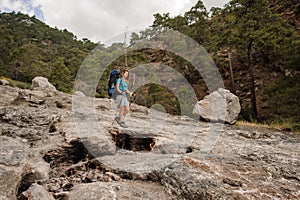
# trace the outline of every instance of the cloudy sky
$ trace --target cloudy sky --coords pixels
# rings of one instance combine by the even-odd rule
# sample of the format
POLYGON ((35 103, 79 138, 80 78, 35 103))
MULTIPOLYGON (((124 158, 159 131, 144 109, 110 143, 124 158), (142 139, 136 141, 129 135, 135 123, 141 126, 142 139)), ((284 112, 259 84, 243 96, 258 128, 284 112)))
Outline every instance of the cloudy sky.
MULTIPOLYGON (((62 0, 58 1, 54 0, 0 0, 0 11, 3 12, 20 11, 31 16, 35 15, 44 22, 52 27, 56 27, 60 29, 66 29, 73 33, 79 38, 87 38, 95 42, 107 43, 115 35, 119 35, 123 33, 127 30, 131 30, 135 31, 144 29, 152 24, 154 19, 153 14, 158 13, 170 13, 171 16, 182 14, 190 9, 194 5, 196 4, 197 0, 76 0, 62 0)), ((202 0, 208 10, 212 7, 221 7, 230 1, 228 0, 202 0)))

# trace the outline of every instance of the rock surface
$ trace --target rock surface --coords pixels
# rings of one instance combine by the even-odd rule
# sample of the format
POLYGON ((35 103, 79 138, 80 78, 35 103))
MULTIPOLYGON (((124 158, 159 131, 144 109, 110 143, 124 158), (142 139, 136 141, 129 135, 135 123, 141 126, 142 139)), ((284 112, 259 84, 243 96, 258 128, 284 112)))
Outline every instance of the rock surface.
POLYGON ((34 194, 38 198, 40 194, 47 199, 185 199, 300 199, 300 175, 299 134, 279 132, 274 130, 232 126, 216 123, 204 123, 182 116, 173 116, 150 109, 134 105, 132 111, 126 118, 129 128, 125 129, 112 122, 117 111, 110 99, 95 99, 87 97, 76 96, 77 100, 66 94, 58 92, 49 95, 48 91, 34 90, 24 90, 0 85, 1 102, 0 102, 0 200, 13 199, 24 199, 24 195, 34 194), (89 102, 93 102, 93 106, 89 106, 89 102))
POLYGON ((231 91, 221 88, 216 91, 215 91, 208 95, 202 100, 200 101, 196 104, 195 105, 193 109, 193 114, 199 115, 201 119, 205 120, 206 121, 221 121, 230 124, 234 124, 236 121, 239 114, 241 110, 241 108, 238 97, 230 92, 231 91))
POLYGON ((33 183, 29 188, 27 191, 23 192, 24 199, 25 198, 27 198, 31 200, 54 200, 54 197, 50 194, 49 193, 44 187, 35 183, 33 183))
POLYGON ((160 184, 156 183, 145 182, 135 181, 122 181, 120 182, 111 182, 109 183, 101 182, 85 184, 81 184, 74 187, 74 190, 69 193, 69 199, 76 200, 88 200, 111 199, 122 199, 139 200, 143 199, 144 200, 163 199, 167 200, 176 199, 170 195, 160 192, 162 188, 160 184))

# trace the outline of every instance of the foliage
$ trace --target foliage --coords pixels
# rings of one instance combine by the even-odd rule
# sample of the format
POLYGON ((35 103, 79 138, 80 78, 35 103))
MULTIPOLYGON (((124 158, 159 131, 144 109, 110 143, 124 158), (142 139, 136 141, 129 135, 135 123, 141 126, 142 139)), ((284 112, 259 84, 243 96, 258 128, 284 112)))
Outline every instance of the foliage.
POLYGON ((93 49, 96 45, 87 39, 79 40, 70 32, 65 29, 60 31, 56 28, 52 28, 33 17, 20 13, 11 12, 13 13, 0 13, 0 75, 3 76, 9 77, 14 80, 29 83, 36 76, 43 76, 48 78, 52 84, 58 87, 57 89, 68 92, 71 91, 74 79, 79 68, 84 59, 87 55, 89 51, 93 49))
POLYGON ((137 89, 137 91, 136 91, 138 95, 136 101, 136 103, 149 107, 151 107, 157 105, 162 105, 165 109, 167 113, 174 114, 180 114, 180 106, 178 100, 174 94, 167 88, 163 86, 156 84, 147 84, 142 87, 137 89))
POLYGON ((265 88, 263 92, 264 100, 268 102, 268 105, 266 109, 274 111, 266 116, 266 121, 271 121, 275 120, 279 122, 283 122, 287 119, 293 123, 300 123, 299 112, 300 114, 300 101, 299 103, 300 95, 300 85, 299 81, 300 75, 295 75, 297 76, 279 79, 274 83, 265 88))

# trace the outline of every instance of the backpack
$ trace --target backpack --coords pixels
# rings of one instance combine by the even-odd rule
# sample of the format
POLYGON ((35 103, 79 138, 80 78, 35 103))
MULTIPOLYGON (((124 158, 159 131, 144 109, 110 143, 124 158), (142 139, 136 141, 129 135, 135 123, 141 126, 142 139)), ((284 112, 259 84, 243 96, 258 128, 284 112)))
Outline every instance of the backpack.
POLYGON ((120 71, 115 69, 111 71, 110 74, 110 75, 108 83, 108 94, 111 99, 112 96, 115 91, 116 83, 117 79, 120 77, 120 71))

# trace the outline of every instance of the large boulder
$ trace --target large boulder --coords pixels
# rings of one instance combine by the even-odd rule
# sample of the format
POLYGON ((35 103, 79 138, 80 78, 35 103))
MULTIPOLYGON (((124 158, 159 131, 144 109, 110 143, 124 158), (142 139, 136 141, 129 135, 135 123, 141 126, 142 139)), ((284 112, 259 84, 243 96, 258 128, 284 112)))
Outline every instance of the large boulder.
POLYGON ((31 89, 36 90, 54 91, 56 91, 56 88, 50 83, 49 83, 47 78, 41 77, 35 77, 32 81, 32 85, 31 89))
POLYGON ((233 124, 235 123, 239 114, 241 110, 241 107, 239 102, 239 98, 228 90, 221 88, 216 91, 215 91, 208 95, 202 100, 196 103, 193 109, 193 114, 198 115, 199 115, 202 120, 207 121, 221 121, 226 123, 233 124))

